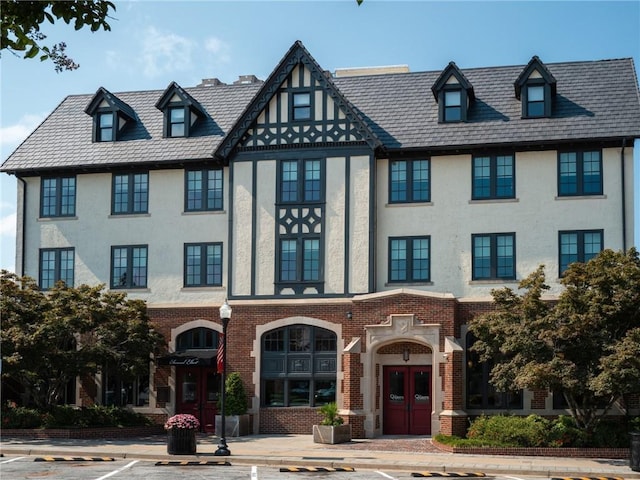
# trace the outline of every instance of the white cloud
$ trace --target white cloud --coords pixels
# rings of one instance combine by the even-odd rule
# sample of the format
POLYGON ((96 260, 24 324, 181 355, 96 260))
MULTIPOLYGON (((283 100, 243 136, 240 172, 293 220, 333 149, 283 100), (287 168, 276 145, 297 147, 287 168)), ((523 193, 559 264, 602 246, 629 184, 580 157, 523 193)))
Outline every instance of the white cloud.
POLYGON ((7 154, 15 148, 19 144, 42 122, 46 115, 44 114, 24 114, 16 124, 0 127, 0 143, 3 153, 6 152, 7 154))
POLYGON ((187 38, 171 33, 160 32, 154 27, 148 27, 144 33, 141 58, 143 71, 146 76, 151 77, 156 77, 162 74, 189 69, 192 65, 191 57, 192 51, 195 45, 193 41, 187 38))
POLYGON ((0 217, 0 236, 5 236, 15 238, 16 234, 16 224, 17 216, 15 212, 6 216, 0 217))
POLYGON ((229 44, 217 38, 213 37, 210 37, 205 40, 205 49, 210 52, 214 54, 216 61, 222 63, 228 63, 230 60, 230 49, 229 44))

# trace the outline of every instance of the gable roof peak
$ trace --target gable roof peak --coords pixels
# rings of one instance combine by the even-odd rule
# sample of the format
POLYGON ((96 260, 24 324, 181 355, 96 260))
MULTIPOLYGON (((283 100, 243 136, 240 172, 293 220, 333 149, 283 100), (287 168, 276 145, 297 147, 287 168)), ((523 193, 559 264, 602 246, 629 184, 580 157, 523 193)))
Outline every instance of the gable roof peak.
POLYGON ((205 111, 201 104, 196 100, 178 84, 174 81, 172 81, 155 104, 155 107, 160 110, 164 110, 171 101, 175 94, 181 99, 181 103, 193 108, 198 114, 205 115, 205 111))
POLYGON ((136 116, 135 112, 129 105, 101 86, 98 89, 85 109, 85 113, 91 116, 93 116, 104 100, 111 106, 110 107, 119 111, 126 117, 131 120, 135 120, 136 116))
POLYGON ((536 71, 541 75, 545 82, 551 86, 551 92, 555 97, 556 91, 556 79, 544 63, 540 59, 537 55, 534 55, 520 74, 514 83, 515 93, 516 98, 520 99, 521 89, 528 80, 531 74, 536 71))
POLYGON ((472 102, 475 98, 473 86, 459 68, 454 61, 451 60, 436 80, 431 88, 433 94, 437 103, 438 99, 438 92, 443 89, 452 75, 456 78, 461 87, 467 91, 468 97, 472 102))

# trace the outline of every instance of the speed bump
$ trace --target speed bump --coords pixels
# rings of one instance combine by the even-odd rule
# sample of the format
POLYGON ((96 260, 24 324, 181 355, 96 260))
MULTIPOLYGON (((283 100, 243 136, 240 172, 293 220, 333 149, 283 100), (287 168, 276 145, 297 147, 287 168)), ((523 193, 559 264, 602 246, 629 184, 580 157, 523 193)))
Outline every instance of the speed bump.
POLYGON ((59 457, 48 456, 44 457, 36 457, 33 461, 40 462, 44 461, 48 462, 69 461, 115 461, 114 457, 59 457))
POLYGON ((624 480, 624 478, 622 477, 555 477, 550 480, 624 480))
POLYGON ((471 472, 473 473, 465 472, 418 472, 416 473, 411 473, 411 477, 417 477, 430 478, 435 477, 466 478, 470 478, 487 477, 484 473, 471 472))
POLYGON ((231 463, 224 461, 159 461, 155 463, 155 466, 230 466, 231 463))
POLYGON ((355 472, 355 469, 352 467, 281 467, 279 471, 282 472, 355 472))

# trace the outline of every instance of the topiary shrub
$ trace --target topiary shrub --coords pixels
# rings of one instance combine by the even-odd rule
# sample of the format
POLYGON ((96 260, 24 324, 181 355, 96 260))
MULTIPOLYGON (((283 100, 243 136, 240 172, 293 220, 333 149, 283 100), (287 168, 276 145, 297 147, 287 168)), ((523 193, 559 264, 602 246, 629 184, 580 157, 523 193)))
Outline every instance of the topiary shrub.
MULTIPOLYGON (((225 415, 243 415, 247 413, 248 409, 248 402, 247 397, 240 373, 234 372, 227 376, 225 387, 225 415)), ((220 410, 221 405, 217 406, 220 410)))

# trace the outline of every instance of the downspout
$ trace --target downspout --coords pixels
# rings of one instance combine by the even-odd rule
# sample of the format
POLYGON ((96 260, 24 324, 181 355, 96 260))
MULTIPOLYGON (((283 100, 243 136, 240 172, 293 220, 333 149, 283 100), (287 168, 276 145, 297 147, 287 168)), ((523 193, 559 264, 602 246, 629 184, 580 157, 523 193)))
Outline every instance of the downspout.
POLYGON ((20 264, 20 270, 18 274, 20 276, 25 276, 25 259, 26 237, 25 231, 26 229, 26 212, 27 190, 27 183, 20 177, 16 174, 16 179, 21 182, 23 186, 22 191, 22 221, 21 236, 20 243, 21 241, 20 264))
POLYGON ((621 152, 620 156, 621 162, 621 190, 622 200, 621 204, 622 222, 622 244, 623 252, 627 252, 626 237, 626 200, 625 177, 625 156, 624 154, 625 150, 626 138, 623 138, 621 152))

